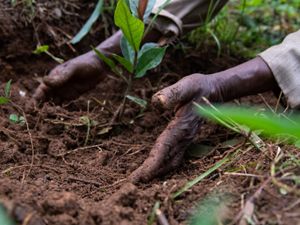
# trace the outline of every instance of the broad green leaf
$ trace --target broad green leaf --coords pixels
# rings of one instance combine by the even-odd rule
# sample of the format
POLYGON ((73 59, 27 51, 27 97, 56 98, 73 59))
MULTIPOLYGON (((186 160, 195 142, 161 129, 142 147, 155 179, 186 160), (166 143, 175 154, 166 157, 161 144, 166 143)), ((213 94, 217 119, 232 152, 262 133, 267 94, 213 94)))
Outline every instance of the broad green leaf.
MULTIPOLYGON (((150 15, 151 14, 156 2, 156 0, 148 0, 148 2, 146 10, 143 17, 144 22, 148 22, 147 21, 150 15)), ((134 16, 138 17, 138 9, 139 1, 141 0, 130 0, 129 3, 130 3, 130 7, 131 11, 134 16)))
POLYGON ((0 96, 0 105, 5 104, 7 104, 10 100, 10 99, 6 97, 0 96))
POLYGON ((145 43, 142 47, 138 53, 138 58, 140 58, 144 53, 150 49, 157 47, 159 47, 157 43, 156 43, 148 42, 150 43, 145 43))
POLYGON ((134 62, 135 52, 134 50, 124 36, 121 39, 120 43, 123 56, 129 61, 133 64, 134 62))
POLYGON ((166 47, 163 48, 157 47, 153 48, 151 48, 143 53, 139 58, 138 61, 136 69, 135 77, 138 78, 140 78, 144 76, 147 71, 154 68, 160 64, 164 56, 166 49, 166 47))
POLYGON ((6 83, 5 88, 5 97, 9 98, 10 95, 11 85, 12 80, 10 80, 6 83))
POLYGON ((39 45, 41 46, 37 46, 36 48, 33 52, 33 53, 38 55, 42 53, 46 53, 49 49, 49 45, 39 45))
POLYGON ((84 36, 89 32, 92 26, 96 21, 99 17, 101 13, 103 8, 103 4, 104 0, 98 0, 98 2, 93 12, 88 20, 81 29, 71 41, 72 44, 75 44, 81 41, 84 36))
POLYGON ((228 121, 228 118, 239 124, 245 125, 253 130, 262 130, 262 134, 264 134, 274 138, 282 137, 291 138, 293 142, 300 140, 300 131, 299 116, 283 117, 275 116, 274 113, 268 112, 258 113, 258 111, 253 109, 247 109, 239 107, 217 107, 218 110, 213 109, 210 107, 204 107, 196 104, 196 109, 199 115, 216 121, 216 118, 219 118, 225 121, 228 121))
POLYGON ((127 59, 115 54, 111 55, 113 56, 115 60, 119 62, 128 72, 132 73, 133 71, 133 64, 129 61, 127 59))
POLYGON ((144 32, 144 23, 140 20, 131 14, 130 10, 125 1, 126 0, 119 0, 115 11, 114 18, 116 26, 117 26, 122 30, 123 34, 135 51, 138 52, 143 36, 144 32))
POLYGON ((3 225, 13 225, 15 224, 12 219, 8 216, 6 211, 2 205, 1 203, 0 205, 0 224, 3 225))
POLYGON ((94 48, 93 49, 94 51, 99 58, 104 62, 114 71, 115 67, 116 67, 116 65, 113 60, 112 60, 99 51, 98 49, 94 48))
POLYGON ((137 104, 142 108, 146 108, 147 106, 147 101, 146 101, 143 99, 129 95, 126 95, 126 99, 127 98, 137 104))
POLYGON ((10 121, 17 124, 18 122, 19 124, 19 116, 15 114, 10 114, 9 119, 10 121))

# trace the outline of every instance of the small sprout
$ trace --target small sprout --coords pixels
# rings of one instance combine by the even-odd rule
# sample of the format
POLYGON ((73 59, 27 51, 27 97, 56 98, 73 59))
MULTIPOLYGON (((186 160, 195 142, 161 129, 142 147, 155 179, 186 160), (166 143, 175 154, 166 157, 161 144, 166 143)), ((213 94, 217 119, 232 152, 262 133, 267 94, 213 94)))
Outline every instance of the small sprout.
POLYGON ((22 126, 25 124, 25 118, 23 116, 19 116, 16 114, 10 114, 9 119, 12 123, 18 124, 22 126))
POLYGON ((32 52, 37 55, 38 55, 42 53, 46 53, 49 49, 49 45, 41 45, 37 46, 35 50, 32 52))
POLYGON ((11 85, 12 80, 9 80, 5 86, 5 97, 9 98, 10 97, 11 85))
POLYGON ((43 53, 47 54, 49 56, 55 61, 60 64, 61 64, 65 61, 64 60, 55 56, 51 53, 49 51, 49 45, 38 45, 34 51, 33 52, 34 54, 39 55, 43 53))
POLYGON ((137 104, 142 108, 145 109, 147 106, 147 101, 144 100, 140 98, 129 95, 126 95, 126 99, 127 98, 133 102, 137 104))

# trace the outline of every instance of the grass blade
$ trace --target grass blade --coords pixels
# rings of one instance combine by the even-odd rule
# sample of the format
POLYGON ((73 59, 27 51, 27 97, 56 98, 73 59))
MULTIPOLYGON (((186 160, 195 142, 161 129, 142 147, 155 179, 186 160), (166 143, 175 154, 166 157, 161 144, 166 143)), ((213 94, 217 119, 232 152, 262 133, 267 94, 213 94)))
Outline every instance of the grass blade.
POLYGON ((224 158, 216 163, 216 164, 205 172, 201 174, 201 175, 197 177, 193 180, 189 182, 182 188, 178 191, 172 195, 173 200, 174 199, 181 195, 181 194, 185 192, 198 183, 214 172, 223 165, 228 162, 229 158, 230 157, 226 157, 224 158))
POLYGON ((81 41, 84 36, 89 32, 92 26, 96 21, 99 17, 102 11, 103 7, 104 0, 98 0, 98 2, 93 12, 88 20, 81 29, 71 41, 72 44, 75 44, 81 41))

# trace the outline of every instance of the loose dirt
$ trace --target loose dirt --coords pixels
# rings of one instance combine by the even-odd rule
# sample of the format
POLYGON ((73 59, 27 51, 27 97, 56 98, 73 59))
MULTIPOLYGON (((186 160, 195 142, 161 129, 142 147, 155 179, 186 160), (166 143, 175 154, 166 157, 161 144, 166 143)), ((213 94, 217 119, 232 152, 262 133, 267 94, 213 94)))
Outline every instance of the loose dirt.
MULTIPOLYGON (((5 83, 12 78, 11 103, 1 106, 0 115, 0 200, 14 218, 18 224, 36 225, 49 224, 53 225, 88 224, 146 224, 153 207, 158 200, 161 204, 161 210, 171 224, 185 224, 199 202, 212 193, 230 196, 231 201, 226 204, 230 212, 226 216, 232 220, 241 210, 241 200, 245 201, 260 187, 264 179, 259 177, 231 176, 223 173, 230 170, 243 171, 260 175, 268 175, 270 164, 276 153, 276 146, 269 142, 268 151, 264 153, 246 145, 241 154, 229 165, 217 171, 175 200, 171 199, 172 194, 189 181, 206 171, 236 147, 220 147, 220 143, 237 138, 234 133, 211 123, 204 123, 194 143, 215 146, 214 151, 205 156, 195 158, 188 155, 181 167, 166 176, 158 178, 146 184, 133 185, 125 181, 130 173, 140 165, 147 156, 156 138, 163 130, 172 117, 173 112, 158 112, 150 106, 143 113, 134 103, 127 103, 123 123, 109 125, 112 115, 121 103, 125 84, 116 77, 110 75, 93 90, 72 101, 57 105, 49 101, 39 108, 34 108, 31 103, 31 97, 41 78, 49 72, 56 64, 48 56, 31 54, 38 43, 50 45, 50 51, 66 59, 70 58, 89 50, 89 45, 95 45, 115 29, 100 23, 94 27, 90 35, 76 47, 76 52, 67 43, 70 37, 76 33, 90 14, 94 6, 94 1, 37 1, 34 14, 21 4, 11 8, 10 1, 0 1, 0 89, 4 90, 5 83), (10 114, 16 114, 26 118, 27 124, 15 124, 9 121, 10 114), (255 169, 261 164, 259 172, 255 169)), ((215 53, 190 51, 186 54, 179 50, 170 49, 162 65, 143 79, 135 81, 133 95, 139 96, 150 101, 152 95, 158 90, 175 82, 185 75, 197 72, 210 73, 239 63, 242 60, 227 56, 216 60, 215 53)), ((298 199, 290 193, 284 196, 278 193, 278 188, 270 184, 264 190, 257 201, 255 214, 260 224, 296 224, 299 219, 299 204, 291 207, 298 199)), ((258 96, 241 100, 241 102, 264 105, 262 99, 258 96)), ((277 103, 270 93, 266 98, 271 105, 277 103)), ((105 21, 111 21, 111 12, 104 13, 105 21)), ((283 150, 297 151, 287 146, 282 146, 283 150)))

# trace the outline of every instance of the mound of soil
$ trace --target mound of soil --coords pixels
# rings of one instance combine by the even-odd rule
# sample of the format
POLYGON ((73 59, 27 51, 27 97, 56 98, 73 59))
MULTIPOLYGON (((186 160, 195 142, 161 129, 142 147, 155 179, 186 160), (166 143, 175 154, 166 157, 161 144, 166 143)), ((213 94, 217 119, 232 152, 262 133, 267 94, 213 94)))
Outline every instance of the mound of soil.
MULTIPOLYGON (((74 49, 67 42, 78 31, 93 9, 95 1, 43 1, 34 3, 34 11, 20 3, 13 8, 10 1, 0 1, 0 89, 4 90, 5 83, 12 78, 11 103, 0 107, 0 200, 18 224, 37 225, 50 224, 54 225, 91 224, 146 224, 156 202, 160 202, 162 212, 170 224, 184 224, 193 212, 197 203, 211 192, 224 193, 233 199, 228 206, 231 209, 227 216, 232 219, 240 210, 240 201, 252 195, 260 186, 260 178, 236 177, 225 175, 221 169, 198 184, 175 201, 171 198, 172 194, 186 183, 211 167, 233 148, 216 148, 212 153, 200 158, 188 157, 182 167, 166 176, 147 183, 136 186, 126 181, 127 176, 145 160, 155 140, 172 117, 172 112, 159 113, 149 106, 143 113, 138 106, 131 103, 127 104, 122 123, 110 125, 111 117, 122 101, 122 94, 126 87, 122 81, 110 75, 94 89, 75 100, 58 105, 51 102, 46 103, 40 108, 35 108, 31 103, 31 97, 41 78, 56 65, 48 56, 37 56, 32 53, 37 44, 49 44, 54 54, 66 59, 82 53, 105 38, 107 26, 103 22, 96 25, 88 37, 74 49), (11 113, 25 118, 27 122, 14 123, 9 120, 11 113)), ((161 67, 151 72, 147 78, 135 81, 133 95, 139 96, 150 101, 152 95, 158 90, 175 82, 183 76, 196 72, 209 73, 236 64, 241 60, 229 57, 216 59, 214 53, 202 54, 190 51, 186 56, 179 50, 170 50, 161 67)), ((267 224, 271 221, 280 221, 284 224, 295 224, 299 216, 290 216, 296 214, 297 206, 284 210, 295 198, 287 194, 283 199, 272 194, 278 190, 273 186, 269 186, 259 201, 256 215, 261 224, 267 224)), ((235 139, 236 135, 229 131, 210 123, 205 123, 194 143, 216 146, 227 140, 235 139)), ((254 172, 257 160, 268 165, 274 153, 270 144, 270 151, 264 154, 248 146, 246 151, 229 166, 237 168, 246 167, 249 173, 254 172)), ((242 102, 263 103, 260 97, 242 99, 242 102)), ((103 15, 110 22, 109 11, 103 15)), ((266 165, 262 171, 269 172, 266 165)), ((113 28, 109 28, 108 33, 113 32, 113 28)), ((267 100, 272 95, 266 95, 267 100)))

